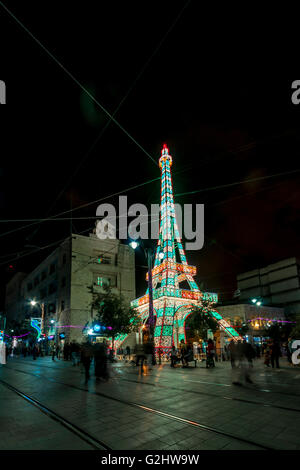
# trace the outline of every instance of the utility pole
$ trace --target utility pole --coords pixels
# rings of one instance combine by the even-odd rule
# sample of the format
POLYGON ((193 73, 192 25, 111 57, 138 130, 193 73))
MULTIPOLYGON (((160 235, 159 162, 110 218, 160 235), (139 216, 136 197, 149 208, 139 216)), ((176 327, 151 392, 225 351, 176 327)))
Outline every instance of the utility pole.
POLYGON ((146 248, 145 250, 147 258, 148 264, 148 280, 149 302, 149 339, 151 343, 154 343, 154 325, 153 304, 153 294, 152 273, 153 250, 152 248, 151 248, 146 248))

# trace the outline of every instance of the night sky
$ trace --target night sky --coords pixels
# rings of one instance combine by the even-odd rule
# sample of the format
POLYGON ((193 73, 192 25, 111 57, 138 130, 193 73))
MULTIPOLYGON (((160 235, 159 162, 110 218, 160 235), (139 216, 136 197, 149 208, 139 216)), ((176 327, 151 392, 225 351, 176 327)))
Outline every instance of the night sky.
MULTIPOLYGON (((1 224, 0 229, 0 271, 2 288, 14 272, 31 270, 57 246, 57 242, 72 233, 80 233, 94 226, 97 203, 73 212, 73 220, 46 222, 15 231, 33 222, 2 222, 14 219, 37 219, 52 216, 124 190, 130 202, 159 203, 160 180, 131 191, 127 189, 160 176, 159 167, 146 153, 158 162, 162 145, 166 142, 173 159, 173 176, 175 203, 205 203, 205 246, 200 252, 187 252, 188 262, 198 267, 197 281, 207 290, 219 292, 222 299, 231 299, 236 288, 236 274, 293 256, 299 256, 300 207, 299 172, 221 188, 214 187, 297 170, 300 166, 300 108, 291 103, 291 85, 298 75, 289 80, 255 66, 255 56, 263 46, 252 44, 241 52, 227 43, 226 28, 230 29, 229 22, 218 28, 222 13, 216 19, 213 13, 199 12, 199 2, 105 2, 97 11, 95 3, 46 2, 3 2, 17 18, 67 70, 62 69, 4 9, 0 1, 0 32, 1 54, 0 77, 7 85, 7 104, 0 107, 1 130, 0 195, 1 224), (112 123, 103 131, 109 119, 104 113, 68 74, 66 70, 112 114, 126 96, 115 118, 146 152, 130 139, 116 124, 112 123), (177 194, 201 190, 201 192, 176 198, 177 194), (76 220, 77 217, 91 217, 91 220, 76 220)), ((146 287, 143 268, 137 267, 137 294, 142 295, 146 287)), ((141 255, 137 255, 137 265, 146 264, 141 255)), ((110 197, 106 201, 117 205, 118 197, 110 197)))

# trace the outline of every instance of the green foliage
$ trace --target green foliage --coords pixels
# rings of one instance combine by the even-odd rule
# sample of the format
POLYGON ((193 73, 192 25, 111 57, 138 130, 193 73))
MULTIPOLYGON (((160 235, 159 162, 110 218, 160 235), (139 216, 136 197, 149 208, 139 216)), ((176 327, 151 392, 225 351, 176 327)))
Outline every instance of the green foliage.
POLYGON ((108 286, 103 286, 103 292, 94 293, 91 287, 89 289, 93 294, 93 301, 92 303, 93 309, 97 310, 97 321, 102 325, 107 327, 109 326, 113 329, 109 331, 109 335, 114 338, 119 334, 127 334, 138 329, 141 323, 141 321, 136 311, 129 306, 125 301, 123 297, 112 292, 111 288, 108 286))
POLYGON ((217 323, 214 319, 210 317, 208 312, 209 310, 209 303, 204 301, 201 306, 194 306, 191 311, 191 313, 186 320, 186 328, 198 333, 199 338, 207 339, 207 331, 210 330, 214 333, 217 329, 217 323))
POLYGON ((249 330, 249 326, 247 324, 243 323, 239 322, 241 323, 237 323, 233 326, 238 332, 241 336, 245 336, 249 330))

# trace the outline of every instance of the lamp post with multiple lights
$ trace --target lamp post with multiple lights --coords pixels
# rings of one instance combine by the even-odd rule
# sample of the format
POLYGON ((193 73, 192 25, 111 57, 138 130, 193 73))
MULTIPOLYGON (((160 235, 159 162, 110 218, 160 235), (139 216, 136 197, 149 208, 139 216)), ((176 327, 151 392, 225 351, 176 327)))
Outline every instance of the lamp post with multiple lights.
MULTIPOLYGON (((148 281, 149 303, 149 315, 148 319, 149 325, 149 339, 150 343, 154 345, 154 333, 155 321, 154 317, 153 298, 153 288, 152 277, 153 259, 155 255, 156 249, 152 246, 146 246, 142 239, 140 239, 139 244, 137 241, 133 241, 129 244, 134 250, 138 248, 140 244, 143 249, 145 256, 147 260, 148 270, 148 281)), ((163 258, 165 253, 161 252, 159 256, 161 260, 163 258)))
MULTIPOLYGON (((259 298, 253 298, 251 299, 252 305, 253 303, 256 307, 260 307, 262 304, 262 300, 259 296, 259 298)), ((261 325, 256 321, 257 323, 254 324, 255 328, 259 329, 261 325)), ((260 342, 262 346, 262 338, 260 335, 260 342)))

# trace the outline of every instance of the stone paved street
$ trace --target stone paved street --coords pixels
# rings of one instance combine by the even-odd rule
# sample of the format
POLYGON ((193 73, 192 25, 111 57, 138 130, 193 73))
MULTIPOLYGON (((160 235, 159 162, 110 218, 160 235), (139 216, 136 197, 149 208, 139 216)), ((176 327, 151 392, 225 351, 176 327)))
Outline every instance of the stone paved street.
MULTIPOLYGON (((62 361, 52 362, 50 358, 39 358, 35 361, 30 358, 9 358, 7 365, 0 368, 0 379, 38 401, 112 449, 182 450, 229 449, 300 449, 300 369, 291 367, 282 359, 282 368, 278 370, 266 369, 260 360, 256 360, 252 378, 255 383, 239 387, 232 385, 231 367, 229 362, 217 363, 215 369, 206 369, 202 363, 197 368, 181 369, 171 369, 169 365, 157 366, 147 375, 142 376, 136 367, 123 363, 117 363, 110 369, 111 377, 109 381, 96 383, 93 373, 88 385, 84 386, 84 375, 79 367, 72 367, 70 362, 62 361)), ((0 383, 0 449, 92 449, 91 445, 0 383)))

